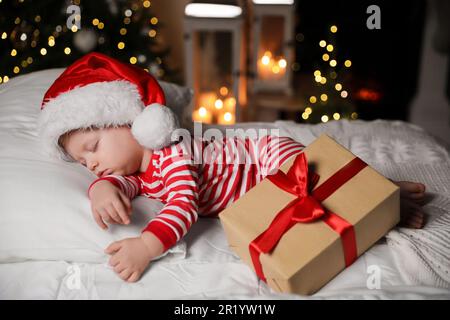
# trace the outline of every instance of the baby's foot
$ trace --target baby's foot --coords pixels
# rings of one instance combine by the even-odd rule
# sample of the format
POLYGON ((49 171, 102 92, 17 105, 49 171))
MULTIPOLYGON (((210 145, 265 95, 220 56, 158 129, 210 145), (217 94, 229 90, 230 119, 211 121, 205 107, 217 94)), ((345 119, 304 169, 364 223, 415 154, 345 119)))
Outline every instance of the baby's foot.
POLYGON ((400 224, 402 227, 413 228, 422 228, 425 224, 426 216, 422 209, 422 205, 425 198, 425 185, 421 183, 412 182, 408 181, 391 181, 400 187, 400 211, 401 219, 400 224))

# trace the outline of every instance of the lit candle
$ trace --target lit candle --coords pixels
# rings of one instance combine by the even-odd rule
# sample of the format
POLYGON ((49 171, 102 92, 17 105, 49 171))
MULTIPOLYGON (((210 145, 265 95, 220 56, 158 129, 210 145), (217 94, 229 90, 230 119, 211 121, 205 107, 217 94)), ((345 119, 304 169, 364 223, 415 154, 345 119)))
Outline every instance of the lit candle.
POLYGON ((208 124, 212 122, 212 114, 206 108, 202 106, 197 110, 194 111, 193 116, 193 121, 197 122, 208 123, 208 124))
POLYGON ((282 78, 286 71, 287 65, 287 60, 282 57, 278 58, 280 59, 275 59, 270 51, 265 51, 263 56, 258 61, 258 73, 260 78, 265 80, 269 79, 274 80, 282 78))
POLYGON ((215 108, 218 109, 218 110, 223 108, 223 101, 221 99, 217 99, 214 104, 215 108))
POLYGON ((235 117, 233 113, 227 111, 227 112, 220 113, 219 117, 218 118, 218 124, 226 125, 230 125, 235 123, 235 117))
POLYGON ((199 95, 198 102, 200 106, 193 114, 193 120, 199 122, 208 123, 231 124, 235 123, 235 117, 236 99, 232 95, 228 88, 223 86, 216 90, 216 92, 211 91, 209 92, 204 92, 199 95))
POLYGON ((272 55, 270 51, 265 51, 265 52, 261 59, 258 60, 258 70, 261 78, 266 79, 266 78, 270 77, 271 70, 273 63, 272 59, 272 55))
POLYGON ((227 96, 229 91, 227 87, 226 86, 222 86, 219 91, 222 96, 227 96))
POLYGON ((205 93, 200 93, 198 100, 198 105, 205 107, 208 110, 213 110, 214 106, 215 108, 215 103, 217 99, 217 96, 215 92, 203 92, 205 93))
POLYGON ((233 97, 229 97, 225 99, 224 104, 224 110, 228 112, 235 113, 236 99, 233 97))

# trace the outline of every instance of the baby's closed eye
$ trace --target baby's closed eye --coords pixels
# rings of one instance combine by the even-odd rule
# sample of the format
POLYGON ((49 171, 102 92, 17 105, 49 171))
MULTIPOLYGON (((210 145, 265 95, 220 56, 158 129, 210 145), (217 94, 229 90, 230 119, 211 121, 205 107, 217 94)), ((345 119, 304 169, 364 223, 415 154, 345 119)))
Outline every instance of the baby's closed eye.
POLYGON ((99 140, 98 142, 98 140, 93 144, 91 144, 91 145, 88 150, 88 151, 93 152, 95 152, 97 149, 99 140))

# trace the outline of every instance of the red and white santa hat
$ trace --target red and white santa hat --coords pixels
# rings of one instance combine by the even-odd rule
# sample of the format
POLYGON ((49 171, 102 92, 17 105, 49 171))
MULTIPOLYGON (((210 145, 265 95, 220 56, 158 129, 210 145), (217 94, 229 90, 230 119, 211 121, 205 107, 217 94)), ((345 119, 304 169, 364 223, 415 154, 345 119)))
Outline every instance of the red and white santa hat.
POLYGON ((58 144, 60 136, 72 130, 92 127, 109 127, 130 124, 133 135, 142 146, 152 149, 160 149, 171 144, 172 140, 172 134, 178 127, 178 121, 171 109, 165 106, 165 99, 163 91, 154 77, 145 71, 130 64, 126 64, 105 55, 94 52, 84 56, 67 68, 54 82, 45 94, 41 106, 41 113, 37 123, 40 134, 50 153, 63 159, 68 159, 58 144))

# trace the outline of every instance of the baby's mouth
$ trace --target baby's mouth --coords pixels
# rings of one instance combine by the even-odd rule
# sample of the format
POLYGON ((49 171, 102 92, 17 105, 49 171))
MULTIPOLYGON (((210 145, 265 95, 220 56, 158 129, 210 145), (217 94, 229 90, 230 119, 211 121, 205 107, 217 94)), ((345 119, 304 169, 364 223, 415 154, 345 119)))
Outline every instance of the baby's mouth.
POLYGON ((109 175, 113 172, 111 169, 107 169, 99 173, 99 176, 102 177, 109 175))

